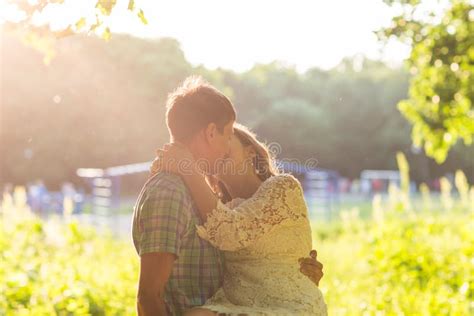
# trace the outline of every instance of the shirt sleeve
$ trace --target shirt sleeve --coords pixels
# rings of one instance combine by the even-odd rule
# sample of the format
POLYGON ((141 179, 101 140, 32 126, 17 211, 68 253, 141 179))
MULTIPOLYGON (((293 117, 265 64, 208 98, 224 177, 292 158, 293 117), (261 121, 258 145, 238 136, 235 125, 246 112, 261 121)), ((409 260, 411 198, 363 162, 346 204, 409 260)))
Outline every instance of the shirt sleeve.
POLYGON ((307 217, 307 210, 300 183, 292 176, 287 174, 275 176, 267 180, 250 199, 244 201, 234 208, 231 208, 229 204, 226 205, 219 201, 217 207, 208 216, 206 223, 201 226, 197 226, 197 231, 200 237, 208 241, 217 248, 227 251, 236 251, 245 248, 267 233, 274 227, 286 220, 295 220, 301 217, 307 217))
POLYGON ((190 206, 182 189, 178 187, 172 188, 162 187, 153 190, 146 195, 140 206, 140 216, 138 220, 139 230, 138 246, 140 255, 147 253, 160 252, 165 252, 174 254, 178 256, 179 254, 183 236, 187 229, 189 218, 189 212, 188 210, 190 206))

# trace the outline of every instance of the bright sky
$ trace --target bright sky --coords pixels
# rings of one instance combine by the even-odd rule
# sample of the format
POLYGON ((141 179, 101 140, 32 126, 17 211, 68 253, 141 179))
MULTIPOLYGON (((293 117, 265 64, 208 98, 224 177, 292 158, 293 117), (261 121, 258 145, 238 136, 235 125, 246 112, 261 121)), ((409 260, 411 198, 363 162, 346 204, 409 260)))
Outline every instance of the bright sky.
MULTIPOLYGON (((110 25, 113 32, 125 32, 144 37, 159 37, 164 36, 176 38, 181 44, 187 59, 195 65, 202 64, 210 68, 221 67, 241 71, 251 68, 256 63, 267 63, 277 60, 289 65, 294 65, 298 70, 302 71, 315 66, 326 69, 333 67, 339 63, 343 57, 363 54, 371 58, 380 58, 390 63, 399 64, 408 54, 408 48, 394 42, 382 53, 373 31, 389 23, 392 13, 388 7, 380 0, 198 0, 176 0, 164 1, 136 0, 136 5, 144 10, 149 24, 144 26, 136 16, 126 10, 127 0, 120 0, 110 20, 110 25)), ((87 5, 88 1, 82 0, 66 0, 76 9, 64 11, 59 15, 64 19, 78 19, 75 16, 87 5)))
POLYGON ((209 68, 221 67, 241 71, 251 68, 255 63, 267 63, 278 60, 290 65, 294 65, 302 71, 315 66, 326 69, 337 65, 343 57, 362 53, 372 58, 380 58, 392 63, 400 63, 407 55, 409 50, 400 44, 393 43, 382 53, 373 31, 389 23, 392 14, 389 8, 379 0, 221 0, 175 0, 171 1, 136 1, 144 10, 150 25, 142 25, 135 18, 128 15, 115 15, 114 30, 129 32, 145 37, 168 36, 178 39, 181 44, 187 58, 192 64, 203 64, 209 68))

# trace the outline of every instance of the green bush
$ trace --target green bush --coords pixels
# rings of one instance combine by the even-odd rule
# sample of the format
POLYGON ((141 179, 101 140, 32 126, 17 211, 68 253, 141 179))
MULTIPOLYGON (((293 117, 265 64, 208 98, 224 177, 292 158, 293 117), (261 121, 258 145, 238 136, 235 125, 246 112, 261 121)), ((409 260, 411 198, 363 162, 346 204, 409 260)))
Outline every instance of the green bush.
POLYGON ((341 230, 341 225, 335 229, 333 238, 325 236, 323 240, 315 233, 314 247, 318 250, 318 256, 324 265, 325 276, 321 282, 321 288, 324 293, 331 315, 468 315, 473 308, 474 260, 474 219, 472 213, 453 212, 440 214, 424 213, 404 218, 402 216, 389 218, 381 222, 352 220, 352 230, 341 230))
MULTIPOLYGON (((341 220, 329 223, 313 223, 313 247, 318 250, 318 259, 323 262, 325 275, 320 285, 329 308, 330 315, 470 315, 474 309, 474 188, 470 188, 462 172, 457 172, 455 182, 460 198, 451 197, 451 187, 445 178, 442 182, 442 191, 439 201, 433 202, 426 186, 421 187, 422 203, 409 196, 406 184, 400 189, 391 186, 387 200, 375 195, 371 219, 361 219, 357 206, 341 214, 341 220)), ((71 221, 67 223, 55 220, 41 221, 27 210, 25 191, 19 189, 14 198, 5 197, 0 215, 0 315, 135 315, 135 301, 138 276, 138 258, 130 241, 117 240, 71 221)), ((404 182, 408 182, 408 168, 402 155, 398 159, 404 182)))
POLYGON ((474 187, 470 188, 463 171, 456 172, 455 183, 459 198, 453 198, 451 192, 452 186, 446 178, 441 179, 441 193, 438 199, 431 197, 428 187, 424 184, 420 185, 421 200, 410 195, 408 190, 409 176, 409 166, 403 154, 398 153, 397 160, 402 181, 401 187, 390 186, 388 195, 384 200, 379 194, 374 197, 372 205, 372 216, 366 220, 362 220, 357 207, 341 213, 341 221, 313 225, 314 246, 318 251, 320 260, 325 266, 325 276, 321 284, 331 315, 470 315, 474 309, 474 233, 474 187))
POLYGON ((138 260, 129 242, 113 240, 110 236, 99 235, 90 228, 79 227, 75 221, 65 225, 55 221, 45 223, 31 215, 26 215, 15 219, 4 217, 0 218, 0 315, 130 315, 135 313, 136 286, 138 278, 138 260))

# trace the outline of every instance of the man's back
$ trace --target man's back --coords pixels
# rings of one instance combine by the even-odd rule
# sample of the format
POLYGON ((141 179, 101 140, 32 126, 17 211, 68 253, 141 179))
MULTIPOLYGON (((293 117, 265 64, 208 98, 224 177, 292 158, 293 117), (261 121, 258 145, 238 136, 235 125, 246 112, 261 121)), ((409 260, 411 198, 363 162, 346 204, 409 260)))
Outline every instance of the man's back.
POLYGON ((162 252, 174 254, 177 258, 174 264, 173 269, 165 290, 165 300, 171 314, 181 314, 185 309, 195 306, 200 306, 217 291, 221 284, 223 274, 220 255, 219 251, 213 247, 207 242, 199 238, 196 232, 196 227, 199 223, 197 211, 187 188, 179 176, 162 172, 156 175, 145 184, 135 206, 132 227, 132 236, 135 249, 140 256, 146 253, 162 252))

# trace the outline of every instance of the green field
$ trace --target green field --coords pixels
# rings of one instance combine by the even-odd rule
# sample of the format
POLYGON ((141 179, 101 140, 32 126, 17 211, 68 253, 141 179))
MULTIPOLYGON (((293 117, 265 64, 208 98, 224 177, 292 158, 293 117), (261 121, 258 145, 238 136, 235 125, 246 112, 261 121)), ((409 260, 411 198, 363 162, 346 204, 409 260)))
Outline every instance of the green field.
MULTIPOLYGON (((320 286, 325 296, 331 315, 469 315, 474 309, 473 294, 474 272, 474 214, 472 209, 474 190, 472 189, 458 199, 451 199, 449 194, 442 195, 441 204, 431 204, 425 193, 425 204, 432 207, 413 211, 410 200, 405 198, 402 191, 392 192, 388 201, 382 202, 375 198, 371 217, 365 220, 359 216, 357 207, 341 213, 341 220, 313 224, 314 246, 318 251, 319 260, 323 262, 325 275, 320 286)), ((130 315, 135 313, 135 297, 138 274, 138 258, 129 240, 118 240, 72 221, 68 223, 54 219, 45 222, 32 215, 26 208, 17 206, 7 208, 3 206, 0 221, 0 315, 130 315)))

